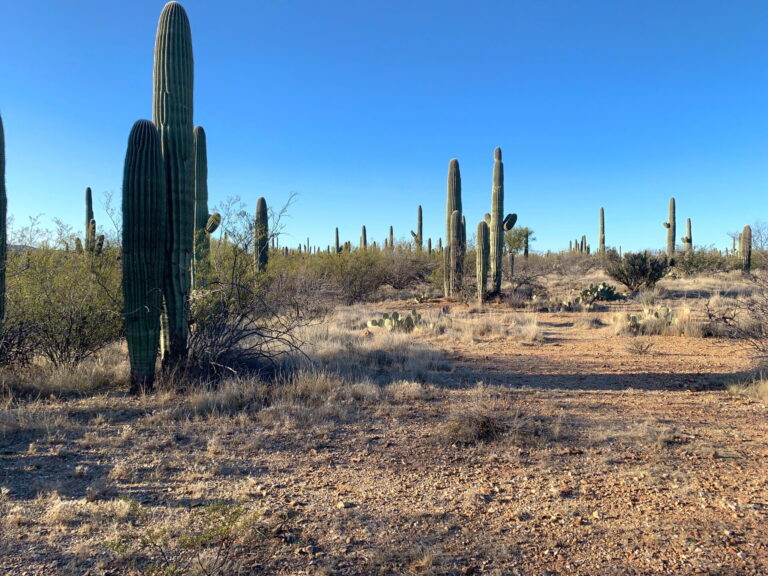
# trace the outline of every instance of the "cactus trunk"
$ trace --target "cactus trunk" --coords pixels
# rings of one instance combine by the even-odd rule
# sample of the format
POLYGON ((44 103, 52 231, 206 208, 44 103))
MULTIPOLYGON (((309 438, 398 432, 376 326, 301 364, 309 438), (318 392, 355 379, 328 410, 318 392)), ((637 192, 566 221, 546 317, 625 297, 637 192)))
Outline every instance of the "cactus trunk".
POLYGON ((87 187, 85 193, 86 212, 85 221, 85 248, 86 252, 90 253, 94 252, 96 239, 96 235, 95 233, 96 229, 93 209, 92 196, 92 191, 90 187, 87 187))
POLYGON ((601 206, 600 210, 599 221, 599 251, 600 255, 605 255, 605 237, 604 214, 604 210, 601 206))
POLYGON ((689 217, 686 221, 686 236, 682 237, 681 240, 684 246, 684 250, 686 255, 691 254, 693 250, 692 239, 691 220, 689 217))
POLYGON ((165 248, 166 266, 163 293, 167 308, 168 352, 163 359, 164 366, 169 369, 185 361, 189 332, 189 299, 191 288, 191 267, 194 239, 193 131, 193 62, 191 32, 188 18, 182 6, 176 2, 168 2, 163 9, 158 26, 155 47, 153 108, 153 121, 159 132, 165 173, 167 213, 165 248))
POLYGON ((417 221, 417 232, 411 231, 411 235, 413 236, 415 244, 416 250, 420 253, 423 249, 422 223, 422 206, 420 205, 418 206, 417 221))
POLYGON ((490 251, 489 255, 490 261, 491 291, 498 294, 501 290, 503 245, 504 239, 503 223, 504 195, 504 174, 501 149, 497 147, 494 151, 494 160, 492 194, 492 201, 489 230, 490 236, 490 251))
POLYGON ((485 221, 480 221, 477 227, 477 249, 476 262, 477 284, 477 297, 480 304, 485 300, 489 267, 490 241, 489 227, 485 221))
POLYGON ((367 234, 366 227, 362 226, 360 241, 360 247, 363 251, 367 251, 367 234))
POLYGON ((269 240, 268 217, 268 213, 266 201, 262 196, 257 201, 254 228, 254 254, 256 269, 258 273, 262 273, 266 271, 268 263, 269 240))
POLYGON ((3 328, 5 316, 6 298, 6 273, 7 251, 7 195, 5 179, 5 148, 4 129, 1 115, 0 117, 0 331, 3 328))
POLYGON ((161 329, 160 320, 164 274, 165 254, 164 244, 166 221, 166 192, 159 134, 155 125, 145 119, 136 122, 129 136, 124 169, 122 210, 123 214, 122 256, 125 329, 131 369, 131 393, 152 390, 161 329))
POLYGON ((752 238, 752 233, 750 225, 746 225, 743 229, 740 242, 740 252, 742 265, 742 269, 745 273, 749 273, 751 269, 752 238))
MULTIPOLYGON (((209 262, 210 242, 209 221, 214 217, 208 214, 208 184, 207 153, 206 134, 202 126, 196 126, 193 131, 194 163, 194 237, 193 286, 201 286, 209 272, 209 262)), ((212 227, 214 231, 219 223, 212 227)))
POLYGON ((447 297, 453 296, 461 287, 461 270, 462 264, 460 256, 463 252, 461 245, 462 233, 460 229, 462 220, 461 213, 462 209, 461 192, 461 178, 458 160, 452 159, 449 164, 449 168, 447 184, 446 225, 445 261, 450 265, 445 268, 444 283, 444 292, 447 297), (458 213, 454 227, 454 212, 458 213))
POLYGON ((676 226, 675 203, 675 199, 673 196, 669 201, 669 214, 668 221, 663 224, 667 231, 666 250, 667 256, 670 261, 670 264, 673 264, 675 252, 676 226))

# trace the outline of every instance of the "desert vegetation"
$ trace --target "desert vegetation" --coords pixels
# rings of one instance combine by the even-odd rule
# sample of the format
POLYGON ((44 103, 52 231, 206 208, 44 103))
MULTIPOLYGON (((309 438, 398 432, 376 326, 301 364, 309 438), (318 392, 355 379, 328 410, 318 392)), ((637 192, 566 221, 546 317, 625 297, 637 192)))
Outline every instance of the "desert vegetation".
POLYGON ((606 213, 599 209, 597 250, 593 251, 584 234, 559 251, 535 251, 536 235, 524 216, 506 212, 501 148, 492 151, 490 210, 473 224, 463 209, 459 160, 449 160, 444 238, 424 238, 422 205, 409 239, 370 243, 365 225, 354 244, 329 227, 334 245, 283 246, 281 219, 291 207, 269 206, 267 198, 227 200, 212 211, 208 206, 206 132, 194 124, 192 43, 189 19, 179 3, 164 7, 156 33, 153 120, 137 120, 128 136, 120 209, 105 209, 115 228, 97 227, 91 188, 86 189, 83 237, 61 222, 53 232, 35 222, 6 229, 5 138, 0 126, 0 572, 11 574, 233 575, 238 574, 758 574, 768 565, 766 458, 768 388, 762 362, 768 350, 768 280, 762 227, 745 226, 730 251, 694 245, 691 219, 677 245, 675 198, 669 200, 665 251, 619 252, 606 235, 606 213))

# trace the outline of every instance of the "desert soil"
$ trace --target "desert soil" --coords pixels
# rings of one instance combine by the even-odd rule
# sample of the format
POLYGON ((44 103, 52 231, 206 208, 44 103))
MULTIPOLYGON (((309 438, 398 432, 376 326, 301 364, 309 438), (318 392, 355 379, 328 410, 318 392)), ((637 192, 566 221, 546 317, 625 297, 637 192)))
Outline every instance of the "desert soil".
MULTIPOLYGON (((749 365, 747 352, 732 342, 716 339, 653 336, 642 339, 648 349, 632 348, 632 336, 616 336, 608 318, 625 303, 591 314, 605 325, 587 328, 583 313, 538 313, 544 341, 524 342, 496 334, 458 339, 434 333, 413 333, 409 338, 441 351, 445 360, 419 382, 392 384, 393 393, 380 397, 369 391, 338 399, 343 408, 322 418, 305 411, 240 411, 230 415, 173 417, 176 397, 133 399, 118 391, 39 404, 56 418, 0 437, 0 511, 3 515, 0 574, 108 574, 195 573, 198 562, 214 567, 211 553, 167 536, 177 530, 193 532, 202 524, 221 525, 212 502, 224 502, 221 515, 235 509, 253 519, 220 545, 229 562, 222 574, 523 574, 768 574, 768 415, 763 404, 726 391, 726 382, 749 365), (195 561, 177 573, 163 555, 195 561)), ((444 305, 420 304, 421 312, 444 305)), ((387 380, 385 364, 376 381, 387 380)))

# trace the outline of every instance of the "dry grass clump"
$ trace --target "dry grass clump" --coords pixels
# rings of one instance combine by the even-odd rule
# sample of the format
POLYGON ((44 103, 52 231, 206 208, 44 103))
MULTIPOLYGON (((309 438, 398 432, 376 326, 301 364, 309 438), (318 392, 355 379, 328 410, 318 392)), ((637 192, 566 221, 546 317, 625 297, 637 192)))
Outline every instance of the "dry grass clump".
POLYGON ((482 383, 478 383, 465 400, 455 402, 444 423, 437 431, 437 439, 444 443, 465 445, 506 440, 515 445, 527 444, 541 438, 544 434, 543 427, 532 418, 524 414, 508 395, 500 391, 487 389, 482 383))
POLYGON ((208 385, 197 387, 191 391, 176 412, 177 417, 186 416, 231 415, 243 411, 259 409, 265 405, 269 396, 268 385, 256 377, 242 378, 235 378, 226 380, 214 386, 208 385))
POLYGON ((441 314, 431 317, 431 330, 433 334, 468 342, 473 342, 478 339, 499 338, 505 338, 518 342, 531 343, 542 342, 544 338, 543 331, 539 325, 537 315, 533 313, 490 313, 482 314, 479 310, 453 314, 441 314))
POLYGON ((686 306, 676 310, 662 306, 657 306, 646 308, 640 313, 635 314, 619 312, 615 313, 611 319, 616 334, 637 336, 641 335, 650 336, 679 336, 700 338, 711 334, 707 323, 697 320, 691 308, 686 306))
POLYGON ((755 400, 764 404, 768 404, 768 373, 762 369, 757 371, 750 378, 732 384, 727 387, 728 392, 732 394, 746 397, 755 400))

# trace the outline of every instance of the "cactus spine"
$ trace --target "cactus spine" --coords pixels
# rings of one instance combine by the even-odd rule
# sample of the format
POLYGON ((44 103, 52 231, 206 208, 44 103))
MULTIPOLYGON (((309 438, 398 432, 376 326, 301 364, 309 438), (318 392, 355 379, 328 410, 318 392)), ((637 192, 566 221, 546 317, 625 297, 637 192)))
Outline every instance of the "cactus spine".
POLYGON ((605 255, 605 238, 604 215, 604 210, 601 206, 600 210, 599 221, 599 251, 600 255, 605 255))
POLYGON ((411 234, 414 239, 416 250, 420 252, 423 250, 422 220, 422 207, 423 206, 419 205, 417 215, 417 228, 416 232, 412 231, 411 230, 411 234))
POLYGON ((257 272, 262 273, 266 271, 268 263, 269 235, 268 222, 268 213, 266 201, 263 197, 257 199, 254 229, 254 255, 256 268, 257 272))
POLYGON ((749 273, 751 269, 752 236, 751 226, 745 225, 740 238, 740 252, 742 264, 742 269, 745 273, 749 273))
POLYGON ((680 239, 684 246, 685 254, 691 254, 693 250, 692 239, 691 223, 691 219, 689 217, 686 221, 686 235, 680 239))
POLYGON ((663 225, 667 230, 666 251, 668 259, 670 259, 670 264, 673 261, 675 252, 676 225, 675 206, 675 200, 673 196, 669 201, 669 217, 668 221, 663 223, 663 225))
POLYGON ((7 251, 7 196, 5 180, 5 150, 4 129, 1 115, 0 117, 0 330, 3 327, 5 315, 6 295, 6 273, 7 251))
POLYGON ((194 239, 193 138, 193 59, 190 24, 183 7, 176 2, 168 2, 163 9, 158 25, 155 47, 154 69, 153 122, 159 130, 165 174, 168 223, 164 228, 166 232, 166 266, 163 293, 167 309, 167 336, 168 352, 163 359, 164 366, 171 367, 183 362, 186 358, 189 329, 189 299, 191 288, 191 267, 194 239))
POLYGON ((485 298, 489 266, 490 243, 489 226, 485 221, 480 221, 477 227, 477 254, 476 258, 477 288, 477 294, 478 302, 482 304, 485 298))
POLYGON ((461 178, 458 160, 452 159, 449 164, 447 185, 446 224, 446 241, 444 255, 444 260, 447 265, 445 269, 444 283, 445 295, 451 297, 461 289, 462 280, 463 256, 464 250, 461 239, 465 236, 460 228, 462 224, 461 178), (459 214, 454 218, 454 212, 459 214))
POLYGON ((122 259, 125 326, 131 369, 131 392, 136 393, 153 388, 155 365, 160 337, 160 319, 165 259, 164 243, 166 222, 166 191, 159 133, 155 125, 146 120, 140 120, 134 124, 129 136, 124 169, 122 209, 123 215, 123 229, 122 233, 123 253, 122 259))

